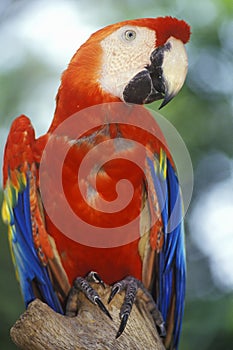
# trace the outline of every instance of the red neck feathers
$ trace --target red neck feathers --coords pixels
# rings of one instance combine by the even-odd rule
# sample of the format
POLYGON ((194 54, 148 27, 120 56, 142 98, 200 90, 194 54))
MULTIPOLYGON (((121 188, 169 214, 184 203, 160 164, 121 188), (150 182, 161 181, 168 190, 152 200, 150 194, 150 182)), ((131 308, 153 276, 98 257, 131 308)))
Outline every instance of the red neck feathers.
POLYGON ((102 49, 99 41, 95 40, 91 37, 87 42, 80 47, 71 60, 67 68, 64 72, 62 76, 60 88, 59 88, 56 100, 56 108, 54 118, 49 130, 50 131, 54 130, 59 124, 67 118, 80 110, 90 106, 107 102, 114 102, 121 101, 116 97, 103 91, 99 85, 98 81, 101 65, 102 49))

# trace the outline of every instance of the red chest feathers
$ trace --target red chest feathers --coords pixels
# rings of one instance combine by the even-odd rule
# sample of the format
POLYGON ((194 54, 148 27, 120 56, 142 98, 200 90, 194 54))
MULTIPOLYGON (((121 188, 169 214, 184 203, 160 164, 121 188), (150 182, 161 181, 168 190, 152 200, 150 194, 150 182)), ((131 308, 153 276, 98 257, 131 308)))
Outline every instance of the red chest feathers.
MULTIPOLYGON (((138 217, 141 209, 143 181, 143 163, 145 159, 145 150, 132 141, 121 138, 116 126, 105 125, 100 131, 95 131, 93 135, 78 140, 72 141, 64 137, 53 137, 54 156, 48 161, 54 164, 59 161, 60 153, 65 144, 69 143, 69 149, 62 165, 62 183, 64 199, 68 202, 70 209, 83 221, 94 227, 109 228, 109 248, 101 248, 89 247, 66 237, 47 214, 46 221, 48 231, 54 238, 65 269, 71 282, 78 275, 82 276, 95 269, 107 283, 113 283, 129 274, 141 279, 141 261, 138 251, 138 239, 131 243, 113 248, 111 246, 111 228, 116 227, 120 230, 124 225, 138 217)), ((55 165, 47 176, 47 185, 48 191, 55 193, 59 188, 58 184, 59 178, 55 165)), ((51 207, 61 206, 61 202, 50 203, 51 207)), ((139 224, 135 227, 139 239, 139 224)), ((77 225, 76 230, 84 230, 77 225)), ((67 221, 65 216, 62 221, 67 221)))

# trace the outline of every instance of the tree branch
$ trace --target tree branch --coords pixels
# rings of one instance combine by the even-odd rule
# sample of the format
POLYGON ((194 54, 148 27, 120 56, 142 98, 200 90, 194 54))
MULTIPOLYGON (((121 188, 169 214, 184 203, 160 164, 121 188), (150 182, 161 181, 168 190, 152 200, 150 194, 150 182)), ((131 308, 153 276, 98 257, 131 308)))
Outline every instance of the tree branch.
MULTIPOLYGON (((165 350, 160 338, 156 330, 152 319, 146 308, 144 301, 138 298, 136 304, 134 305, 125 330, 121 336, 117 339, 115 338, 120 322, 119 317, 119 313, 125 293, 117 294, 108 307, 109 311, 113 318, 113 322, 95 305, 89 302, 83 294, 79 293, 78 297, 79 303, 79 311, 77 317, 71 318, 56 313, 47 305, 38 300, 33 301, 28 308, 11 329, 11 337, 14 343, 20 348, 24 350, 93 350, 99 349, 112 350, 122 350, 126 349, 137 350, 148 349, 161 350, 165 350)), ((106 306, 110 291, 110 287, 103 288, 95 284, 95 288, 106 306)))

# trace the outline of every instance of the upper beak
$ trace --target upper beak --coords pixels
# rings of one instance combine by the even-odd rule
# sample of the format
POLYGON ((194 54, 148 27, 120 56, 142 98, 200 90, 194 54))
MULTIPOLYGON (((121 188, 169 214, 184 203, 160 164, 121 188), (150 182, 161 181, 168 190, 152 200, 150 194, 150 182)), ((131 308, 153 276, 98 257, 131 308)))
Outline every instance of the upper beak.
POLYGON ((179 40, 172 37, 168 41, 161 49, 163 52, 163 60, 161 68, 162 68, 162 78, 164 86, 164 98, 162 103, 159 108, 160 109, 166 105, 170 101, 175 97, 182 87, 184 83, 187 74, 188 64, 188 60, 186 50, 184 44, 179 40))
POLYGON ((172 93, 167 93, 169 92, 165 93, 165 96, 162 103, 161 104, 159 108, 159 110, 161 109, 173 99, 173 96, 174 98, 176 94, 172 93))

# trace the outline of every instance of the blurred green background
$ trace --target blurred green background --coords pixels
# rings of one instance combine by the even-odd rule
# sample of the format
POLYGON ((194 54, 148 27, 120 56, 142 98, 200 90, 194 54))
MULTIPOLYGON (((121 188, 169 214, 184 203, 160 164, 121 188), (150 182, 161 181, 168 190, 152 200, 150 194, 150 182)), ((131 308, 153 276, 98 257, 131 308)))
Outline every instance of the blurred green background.
MULTIPOLYGON (((1 155, 11 122, 18 114, 25 113, 30 117, 38 135, 45 132, 51 121, 55 104, 54 100, 61 72, 66 66, 73 53, 92 32, 105 25, 127 19, 142 17, 153 17, 169 15, 184 19, 192 26, 192 37, 187 47, 189 59, 189 72, 185 85, 180 94, 160 112, 173 123, 185 142, 192 158, 195 179, 193 198, 186 219, 187 265, 188 273, 186 306, 180 350, 206 350, 231 349, 233 342, 233 223, 232 218, 233 212, 233 0, 198 0, 190 2, 183 0, 132 0, 116 1, 112 0, 46 1, 2 0, 0 6, 0 139, 1 155)), ((0 348, 6 350, 16 349, 9 337, 9 329, 24 309, 18 286, 16 282, 8 248, 6 228, 0 221, 0 348)), ((154 103, 152 107, 157 109, 160 103, 154 103)))

